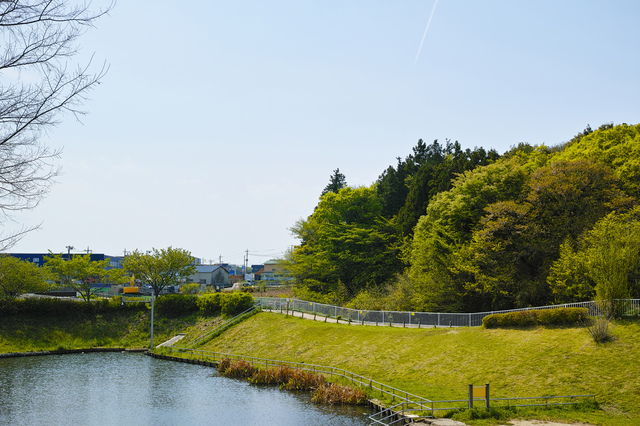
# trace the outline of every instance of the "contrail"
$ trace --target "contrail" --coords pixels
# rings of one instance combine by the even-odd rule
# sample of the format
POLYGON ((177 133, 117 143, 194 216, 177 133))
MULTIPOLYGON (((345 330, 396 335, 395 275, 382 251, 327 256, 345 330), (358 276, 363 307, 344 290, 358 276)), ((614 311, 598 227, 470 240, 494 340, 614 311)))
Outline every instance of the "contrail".
POLYGON ((427 25, 420 44, 414 63, 417 63, 418 58, 425 39, 433 16, 438 2, 438 0, 436 0, 432 9, 427 25))

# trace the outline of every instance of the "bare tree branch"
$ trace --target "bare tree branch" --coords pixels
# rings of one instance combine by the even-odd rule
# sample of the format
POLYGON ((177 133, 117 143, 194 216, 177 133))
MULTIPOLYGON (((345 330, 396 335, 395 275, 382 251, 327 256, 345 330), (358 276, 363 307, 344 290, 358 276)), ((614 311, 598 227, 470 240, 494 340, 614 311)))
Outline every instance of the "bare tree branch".
MULTIPOLYGON (((0 68, 0 223, 4 224, 9 218, 9 213, 34 208, 49 191, 60 171, 55 163, 61 152, 57 150, 52 150, 41 142, 41 135, 56 124, 63 113, 72 113, 77 119, 86 112, 80 109, 88 93, 109 70, 105 63, 98 72, 90 72, 91 60, 84 68, 70 63, 78 50, 78 38, 101 17, 108 13, 114 6, 113 2, 105 9, 93 12, 89 1, 74 5, 72 0, 11 0, 0 2, 0 68)), ((19 230, 5 235, 0 230, 0 251, 5 250, 38 226, 19 230)))

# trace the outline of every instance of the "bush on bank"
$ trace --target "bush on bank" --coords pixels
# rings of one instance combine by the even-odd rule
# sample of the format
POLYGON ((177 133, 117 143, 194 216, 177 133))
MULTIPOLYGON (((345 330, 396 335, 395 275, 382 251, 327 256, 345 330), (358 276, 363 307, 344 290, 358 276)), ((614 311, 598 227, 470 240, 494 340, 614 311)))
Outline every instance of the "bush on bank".
MULTIPOLYGON (((71 318, 84 315, 91 315, 104 314, 112 312, 145 310, 149 307, 144 303, 128 303, 122 304, 120 295, 110 299, 94 300, 89 303, 62 299, 52 298, 0 299, 0 317, 25 315, 32 316, 44 316, 60 318, 71 318)), ((169 317, 186 316, 198 312, 204 315, 222 315, 228 317, 234 316, 250 308, 254 303, 254 299, 249 293, 218 293, 199 296, 187 294, 177 294, 158 297, 155 301, 155 308, 158 314, 169 317)))
POLYGON ((122 305, 119 297, 106 300, 99 300, 88 303, 69 300, 50 298, 3 299, 0 299, 0 317, 15 316, 23 315, 28 316, 46 316, 59 318, 78 317, 76 316, 103 314, 117 311, 128 310, 142 310, 147 308, 142 304, 128 304, 122 305))
POLYGON ((562 308, 559 309, 529 310, 495 314, 489 315, 483 318, 483 327, 488 328, 515 327, 520 327, 546 325, 570 325, 583 324, 587 321, 589 317, 587 308, 562 308))
POLYGON ((231 317, 241 313, 253 306, 254 300, 251 294, 238 292, 232 293, 221 293, 207 294, 200 296, 185 294, 176 294, 159 297, 156 302, 156 308, 160 314, 168 316, 180 316, 189 315, 199 311, 204 315, 216 315, 221 314, 226 317, 231 317))

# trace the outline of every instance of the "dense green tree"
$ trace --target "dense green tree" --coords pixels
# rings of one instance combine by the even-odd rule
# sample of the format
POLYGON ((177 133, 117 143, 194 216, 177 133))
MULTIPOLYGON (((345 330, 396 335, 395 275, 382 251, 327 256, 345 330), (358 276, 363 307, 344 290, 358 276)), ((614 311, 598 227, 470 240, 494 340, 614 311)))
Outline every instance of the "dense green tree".
POLYGON ((83 299, 88 302, 96 288, 102 288, 112 283, 122 283, 124 280, 124 271, 117 269, 109 269, 110 259, 106 259, 101 261, 91 261, 91 254, 81 255, 72 255, 70 259, 65 259, 62 254, 50 254, 49 256, 45 256, 46 266, 55 275, 55 280, 59 285, 73 289, 80 294, 83 299))
POLYGON ((444 148, 440 147, 436 140, 428 149, 425 161, 410 182, 410 187, 403 207, 399 210, 397 218, 397 225, 402 234, 406 236, 412 235, 414 228, 420 217, 426 213, 429 202, 438 193, 449 190, 452 186, 452 181, 456 176, 479 166, 490 164, 500 157, 494 149, 488 153, 482 148, 477 148, 472 151, 469 149, 463 150, 457 141, 452 144, 449 140, 444 148))
POLYGON ((504 201, 487 206, 484 215, 475 229, 470 243, 462 247, 458 253, 457 266, 450 268, 458 272, 455 279, 463 281, 459 285, 467 290, 468 295, 477 294, 476 302, 484 309, 502 309, 550 303, 554 299, 546 280, 551 265, 560 255, 560 247, 567 239, 576 240, 601 218, 614 209, 630 207, 632 201, 621 189, 621 184, 608 166, 593 160, 577 160, 570 162, 555 162, 534 172, 525 188, 527 197, 520 201, 504 201))
POLYGON ((313 214, 305 220, 299 220, 291 230, 293 235, 300 239, 300 245, 294 248, 288 267, 298 285, 320 293, 337 292, 342 287, 348 297, 355 295, 359 290, 371 286, 378 286, 392 278, 395 273, 401 270, 402 264, 399 259, 398 242, 392 224, 381 215, 382 208, 374 189, 370 187, 350 188, 342 188, 338 193, 327 193, 321 199, 313 214))
POLYGON ((152 286, 155 298, 167 287, 178 284, 185 278, 195 273, 196 268, 194 263, 195 259, 188 250, 177 248, 168 247, 167 249, 157 249, 153 248, 150 252, 142 253, 137 250, 127 256, 124 261, 123 268, 137 280, 152 286))
POLYGON ((48 275, 46 269, 38 267, 37 264, 19 259, 8 255, 0 255, 0 297, 5 297, 14 298, 23 294, 46 290, 49 286, 47 283, 48 275))
POLYGON ((570 303, 590 300, 594 300, 595 296, 595 284, 589 275, 584 260, 584 254, 577 248, 577 244, 573 239, 568 237, 559 248, 559 257, 551 266, 547 279, 551 293, 553 297, 553 303, 570 303))
POLYGON ((608 316, 615 316, 619 306, 615 300, 639 296, 640 288, 637 283, 640 276, 640 207, 636 207, 626 213, 612 212, 602 219, 575 244, 568 241, 563 244, 560 257, 554 264, 548 277, 549 284, 558 302, 590 300, 594 296, 603 301, 608 316))
POLYGON ((417 288, 420 294, 415 296, 417 306, 446 311, 456 311, 464 308, 471 309, 478 304, 465 299, 469 298, 457 271, 454 273, 452 267, 459 264, 458 251, 473 238, 473 231, 485 213, 485 208, 495 202, 519 198, 529 175, 518 158, 504 160, 466 172, 455 179, 451 190, 437 194, 427 208, 427 214, 421 217, 415 230, 409 253, 409 275, 412 285, 417 288))
POLYGON ((338 193, 340 189, 345 188, 347 185, 346 178, 344 174, 340 173, 339 168, 334 170, 332 175, 331 175, 329 184, 322 190, 321 196, 322 196, 330 192, 334 193, 338 193))
POLYGON ((554 161, 570 161, 578 159, 593 159, 604 163, 611 167, 623 184, 623 189, 630 195, 640 199, 640 124, 634 125, 623 124, 615 126, 607 124, 602 126, 597 130, 582 136, 569 143, 565 149, 554 156, 554 161))
POLYGON ((427 146, 422 139, 419 139, 415 147, 412 148, 412 152, 403 160, 398 156, 396 167, 390 166, 379 176, 376 187, 379 199, 382 205, 382 213, 384 217, 391 218, 397 214, 404 205, 409 191, 409 186, 413 177, 416 173, 427 161, 438 162, 442 160, 442 148, 436 139, 431 145, 427 146))

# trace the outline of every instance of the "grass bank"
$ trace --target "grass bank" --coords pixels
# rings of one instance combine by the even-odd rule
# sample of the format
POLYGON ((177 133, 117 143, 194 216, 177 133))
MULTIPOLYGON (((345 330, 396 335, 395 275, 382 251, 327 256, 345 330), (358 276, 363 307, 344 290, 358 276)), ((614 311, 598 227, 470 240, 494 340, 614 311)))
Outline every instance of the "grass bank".
MULTIPOLYGON (((27 352, 62 349, 80 349, 102 347, 144 348, 150 345, 150 310, 144 307, 138 310, 130 309, 93 315, 87 314, 70 317, 42 316, 32 315, 4 316, 0 322, 0 353, 27 352)), ((158 344, 178 334, 217 320, 194 315, 176 318, 162 318, 154 316, 154 343, 158 344)))
POLYGON ((614 425, 640 424, 640 381, 636 378, 640 363, 640 320, 619 321, 612 330, 617 339, 606 344, 595 344, 584 327, 569 327, 517 329, 451 328, 427 329, 409 329, 385 327, 367 327, 317 322, 266 312, 253 317, 206 344, 200 349, 260 357, 333 366, 343 368, 433 400, 465 399, 469 383, 479 384, 490 383, 493 397, 520 397, 554 395, 596 394, 601 410, 556 410, 525 414, 531 417, 614 425))

